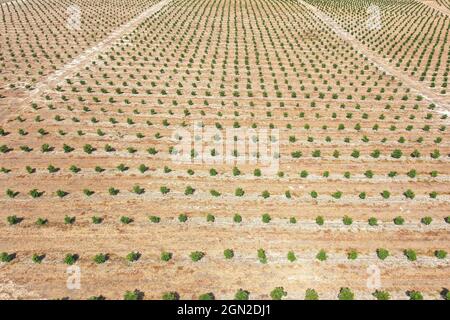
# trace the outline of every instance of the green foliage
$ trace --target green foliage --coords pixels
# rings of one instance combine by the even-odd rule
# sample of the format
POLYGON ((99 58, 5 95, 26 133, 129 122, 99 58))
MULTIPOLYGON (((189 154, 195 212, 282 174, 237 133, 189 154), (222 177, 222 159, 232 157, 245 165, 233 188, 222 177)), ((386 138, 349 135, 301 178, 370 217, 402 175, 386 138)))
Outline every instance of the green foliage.
POLYGON ((319 261, 323 261, 327 260, 328 257, 326 251, 322 249, 317 253, 316 257, 319 261))
POLYGON ((291 262, 293 262, 297 260, 295 253, 293 251, 289 251, 287 255, 287 259, 291 262))
POLYGON ((404 254, 410 262, 411 261, 416 261, 417 259, 417 255, 415 251, 411 249, 406 249, 405 251, 404 249, 404 254))
POLYGON ((93 224, 98 224, 102 223, 103 219, 102 218, 97 216, 93 216, 91 219, 93 224))
POLYGON ((259 250, 258 248, 257 255, 260 262, 261 263, 266 264, 267 262, 267 257, 264 249, 260 248, 259 250))
POLYGON ((432 218, 428 216, 427 217, 423 217, 421 220, 421 223, 425 225, 430 225, 432 221, 432 218))
POLYGON ((241 223, 242 221, 242 216, 238 214, 235 214, 233 218, 233 221, 236 223, 241 223))
POLYGON ((356 250, 352 250, 347 253, 347 257, 349 260, 353 260, 357 259, 358 255, 357 251, 356 250))
POLYGON ((387 250, 383 248, 379 248, 376 250, 377 256, 380 260, 384 260, 390 255, 388 250, 387 250))
POLYGON ((397 218, 393 218, 395 219, 393 220, 395 225, 403 225, 405 221, 403 217, 399 216, 395 217, 397 218))
POLYGON ((316 220, 316 224, 322 226, 324 223, 325 222, 323 217, 322 216, 318 216, 317 218, 316 216, 315 222, 316 220))
POLYGON ((188 196, 189 195, 193 195, 195 191, 195 189, 190 186, 187 186, 185 190, 184 194, 188 196))
POLYGON ((242 289, 239 289, 235 294, 235 300, 249 300, 249 296, 251 294, 247 291, 242 289))
POLYGON ((372 217, 368 219, 368 224, 371 226, 377 226, 378 224, 378 220, 374 217, 372 217))
POLYGON ((349 288, 343 287, 345 288, 341 288, 339 293, 338 295, 338 299, 341 300, 353 300, 354 298, 354 294, 349 288))
POLYGON ((437 258, 440 259, 445 259, 447 255, 447 252, 444 250, 436 250, 434 253, 437 258))
POLYGON ((403 194, 406 198, 410 199, 414 199, 415 195, 415 193, 410 189, 406 190, 403 194))
POLYGON ((167 187, 165 186, 161 186, 163 187, 160 187, 160 192, 164 195, 169 193, 170 191, 171 190, 167 187))
POLYGON ((9 225, 15 225, 21 222, 21 218, 17 217, 16 215, 12 215, 7 217, 7 221, 9 225))
POLYGON ((156 216, 150 216, 149 218, 150 222, 155 223, 159 223, 161 219, 160 217, 156 216))
POLYGON ((128 262, 133 262, 138 260, 140 258, 141 254, 138 252, 137 252, 131 251, 133 252, 128 253, 126 257, 126 260, 130 261, 128 262))
POLYGON ((130 224, 133 220, 130 218, 126 216, 122 216, 120 219, 120 222, 123 224, 130 224))
POLYGON ((78 255, 74 254, 69 254, 71 253, 67 254, 66 255, 63 261, 63 262, 68 265, 73 265, 78 259, 78 255))
POLYGON ((207 214, 206 221, 209 222, 215 222, 215 216, 211 214, 207 214))
POLYGON ((347 216, 344 216, 342 220, 344 225, 351 225, 353 223, 353 219, 347 216))
POLYGON ((168 252, 162 252, 161 255, 161 260, 165 262, 167 262, 171 260, 172 258, 172 253, 168 252))
POLYGON ((271 291, 270 295, 273 300, 280 300, 284 297, 287 296, 287 292, 286 291, 285 292, 283 287, 276 287, 271 291))
POLYGON ((317 290, 311 289, 307 289, 305 295, 305 300, 318 300, 319 298, 319 296, 317 292, 315 291, 317 290))
POLYGON ((96 255, 95 255, 93 259, 94 262, 98 264, 102 264, 106 262, 108 259, 108 255, 106 254, 100 253, 96 255))
POLYGON ((263 214, 262 217, 262 222, 264 223, 268 223, 272 220, 271 219, 270 215, 266 213, 267 214, 263 214))
POLYGON ((76 219, 75 217, 71 217, 66 215, 64 218, 64 223, 69 225, 74 224, 76 219))
POLYGON ((372 294, 377 300, 390 300, 390 295, 387 291, 383 291, 377 290, 372 294))
POLYGON ((421 292, 417 291, 411 291, 409 292, 408 293, 409 298, 410 296, 410 300, 423 300, 423 296, 421 292))
POLYGON ((5 252, 1 252, 0 255, 0 262, 6 263, 10 262, 15 258, 15 254, 9 254, 5 252))
POLYGON ((231 249, 225 249, 224 251, 224 255, 225 259, 232 259, 234 256, 234 251, 231 249))
POLYGON ((201 300, 215 300, 215 297, 213 293, 209 292, 210 293, 205 293, 200 295, 198 299, 201 300))
POLYGON ((126 293, 124 295, 124 300, 142 300, 144 295, 143 293, 136 289, 137 290, 131 291, 126 291, 126 293))
POLYGON ((193 251, 195 252, 191 252, 190 257, 193 262, 197 262, 201 260, 205 255, 206 254, 200 251, 193 251))
POLYGON ((188 220, 188 218, 186 214, 180 214, 178 217, 179 222, 184 223, 188 220))
POLYGON ((262 192, 261 195, 264 199, 266 199, 270 197, 270 195, 269 191, 266 190, 262 192))
POLYGON ((241 188, 237 188, 235 191, 235 196, 242 197, 245 193, 245 191, 241 188))
POLYGON ((32 262, 38 264, 40 264, 43 260, 45 256, 44 255, 34 254, 33 254, 32 258, 32 262))

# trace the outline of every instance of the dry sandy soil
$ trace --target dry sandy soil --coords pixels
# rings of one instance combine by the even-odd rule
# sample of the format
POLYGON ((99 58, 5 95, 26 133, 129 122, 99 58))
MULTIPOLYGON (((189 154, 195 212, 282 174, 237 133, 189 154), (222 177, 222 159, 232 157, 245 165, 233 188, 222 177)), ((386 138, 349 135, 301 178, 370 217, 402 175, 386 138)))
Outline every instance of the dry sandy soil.
MULTIPOLYGON (((353 22, 350 7, 338 10, 319 1, 255 0, 173 0, 169 1, 115 0, 110 7, 107 1, 79 0, 83 29, 64 32, 70 1, 56 0, 30 1, 1 5, 6 23, 2 25, 0 100, 2 123, 0 141, 0 249, 13 259, 0 263, 0 299, 83 299, 101 295, 109 299, 122 299, 126 291, 140 290, 146 299, 161 299, 164 293, 175 292, 183 299, 196 299, 203 293, 212 292, 217 299, 232 299, 238 289, 248 290, 251 299, 269 299, 274 287, 284 287, 287 299, 304 299, 306 288, 315 289, 321 299, 337 299, 340 288, 349 287, 358 299, 375 299, 373 292, 377 289, 389 292, 393 299, 408 299, 410 291, 420 291, 425 299, 440 299, 450 286, 450 258, 436 258, 436 250, 450 251, 450 180, 448 118, 448 93, 431 86, 433 76, 439 86, 448 80, 448 48, 444 31, 428 38, 435 47, 394 35, 408 33, 408 9, 424 16, 422 23, 448 30, 449 22, 434 5, 425 10, 418 1, 391 1, 399 18, 382 37, 386 47, 395 42, 392 52, 377 52, 353 22), (254 174, 262 163, 175 163, 171 157, 172 147, 178 148, 173 133, 182 128, 192 131, 193 122, 217 128, 273 128, 279 130, 279 169, 273 174, 254 174), (428 68, 419 60, 420 48, 425 50, 436 76, 429 70, 424 81, 395 65, 400 56, 409 57, 421 72, 428 68), (73 278, 64 259, 67 254, 77 254, 81 288, 71 290, 66 283, 73 278), (391 255, 383 261, 376 256, 379 248, 387 249, 391 255), (403 252, 408 249, 416 251, 417 259, 410 262, 403 252), (108 255, 107 262, 98 264, 92 259, 100 253, 108 255), (126 256, 132 251, 141 253, 138 261, 127 261, 126 256), (258 258, 257 249, 264 249, 268 259, 263 264, 258 258), (205 254, 197 263, 189 257, 196 250, 205 254), (315 257, 321 249, 327 251, 327 261, 320 261, 315 257), (379 270, 379 281, 375 287, 370 270, 379 270), (224 249, 233 249, 234 258, 224 259, 224 249), (161 261, 161 252, 171 252, 171 261, 161 261), (291 263, 286 256, 291 250, 297 258, 291 263), (41 263, 31 261, 34 254, 43 256, 41 263), (401 226, 393 222, 398 215, 405 219, 401 226), (271 222, 263 223, 262 214, 270 214, 271 222), (350 251, 359 253, 355 260, 347 258, 350 251), (351 226, 343 223, 345 215, 353 220, 351 226), (243 218, 239 224, 232 219, 237 213, 243 218), (376 217, 378 225, 370 226, 368 220, 376 217), (121 223, 121 217, 130 217, 131 223, 121 223), (151 215, 161 218, 158 224, 150 220, 151 215), (318 216, 324 218, 324 225, 315 223, 318 216), (93 216, 102 218, 99 224, 92 223, 93 216), (178 221, 181 214, 187 215, 187 222, 178 221), (208 214, 215 216, 215 221, 207 221, 208 214), (46 220, 44 225, 36 224, 39 218, 46 220), (409 189, 415 196, 405 197, 409 189), (236 196, 239 187, 245 194, 236 196), (112 196, 110 187, 119 192, 112 196), (42 15, 44 6, 50 14, 42 15), (160 187, 171 190, 163 194, 160 187)), ((356 16, 368 4, 364 1, 352 1, 357 4, 356 16)), ((237 141, 242 144, 245 137, 239 134, 237 141)))

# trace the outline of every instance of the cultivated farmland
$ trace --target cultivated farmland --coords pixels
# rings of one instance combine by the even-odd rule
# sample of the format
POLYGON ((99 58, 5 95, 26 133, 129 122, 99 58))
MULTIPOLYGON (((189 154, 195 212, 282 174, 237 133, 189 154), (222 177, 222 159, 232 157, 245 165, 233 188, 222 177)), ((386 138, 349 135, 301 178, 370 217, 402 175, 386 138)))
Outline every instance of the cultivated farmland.
POLYGON ((450 67, 450 1, 382 0, 162 0, 21 0, 1 3, 0 44, 0 299, 106 298, 111 299, 352 299, 448 299, 450 286, 450 167, 448 74, 450 67), (265 137, 271 154, 267 155, 260 146, 265 137), (262 158, 274 166, 269 171, 262 158), (260 147, 251 150, 252 141, 260 147))

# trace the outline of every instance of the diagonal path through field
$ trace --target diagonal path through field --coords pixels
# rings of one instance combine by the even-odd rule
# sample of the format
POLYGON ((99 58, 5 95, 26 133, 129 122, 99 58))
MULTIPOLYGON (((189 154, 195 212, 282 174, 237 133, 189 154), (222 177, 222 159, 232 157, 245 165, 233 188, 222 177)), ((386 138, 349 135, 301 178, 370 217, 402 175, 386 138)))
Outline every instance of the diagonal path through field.
POLYGON ((152 6, 147 9, 139 15, 132 19, 115 30, 103 40, 86 50, 72 61, 54 72, 44 79, 36 84, 34 89, 26 93, 24 97, 12 99, 12 100, 9 104, 0 110, 0 118, 3 123, 10 120, 9 117, 14 116, 15 117, 36 98, 41 94, 51 89, 59 83, 77 71, 89 65, 96 57, 98 53, 103 51, 119 40, 125 35, 131 32, 146 19, 159 11, 173 0, 163 0, 152 6))
POLYGON ((349 42, 353 47, 356 50, 367 58, 377 67, 388 74, 394 76, 408 86, 412 91, 421 96, 427 101, 436 105, 436 108, 440 113, 450 115, 450 105, 448 97, 439 94, 411 78, 404 73, 392 66, 381 57, 375 54, 341 26, 331 17, 316 7, 302 0, 298 0, 298 3, 310 10, 317 18, 332 30, 345 41, 349 42))

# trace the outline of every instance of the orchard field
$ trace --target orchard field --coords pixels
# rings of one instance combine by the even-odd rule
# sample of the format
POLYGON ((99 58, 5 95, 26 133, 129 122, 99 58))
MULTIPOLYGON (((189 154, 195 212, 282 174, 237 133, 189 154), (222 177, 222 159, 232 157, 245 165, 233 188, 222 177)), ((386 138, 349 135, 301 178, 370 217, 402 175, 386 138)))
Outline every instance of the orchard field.
POLYGON ((382 0, 162 0, 17 0, 0 4, 0 299, 280 299, 450 299, 450 167, 448 74, 450 67, 450 1, 382 0), (238 129, 269 129, 271 146, 278 146, 270 161, 277 164, 276 172, 267 172, 260 161, 239 161, 240 157, 260 159, 259 151, 252 154, 247 140, 257 138, 242 135, 238 129), (194 134, 203 128, 213 128, 217 136, 235 128, 233 150, 211 147, 203 136, 194 134), (194 132, 187 154, 190 161, 175 161, 180 151, 180 130, 194 132), (203 146, 201 153, 195 147, 194 139, 203 146), (219 161, 225 154, 236 161, 219 161), (204 161, 203 154, 218 161, 204 161))

